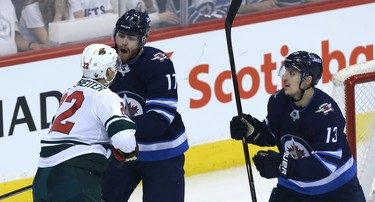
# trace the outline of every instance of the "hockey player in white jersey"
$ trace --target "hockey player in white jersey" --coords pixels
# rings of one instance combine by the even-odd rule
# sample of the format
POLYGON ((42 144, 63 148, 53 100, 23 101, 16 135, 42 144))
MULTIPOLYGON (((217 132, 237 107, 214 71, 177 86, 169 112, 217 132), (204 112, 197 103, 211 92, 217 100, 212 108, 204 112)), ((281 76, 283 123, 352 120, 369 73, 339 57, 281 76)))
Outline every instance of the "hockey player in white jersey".
POLYGON ((134 160, 137 154, 137 145, 135 139, 136 124, 124 114, 125 107, 122 99, 108 88, 117 73, 117 68, 121 63, 115 50, 109 46, 102 44, 91 44, 84 49, 81 60, 81 67, 83 71, 83 77, 76 85, 68 89, 61 99, 59 108, 50 126, 50 130, 41 140, 41 149, 38 169, 33 184, 33 194, 34 202, 46 201, 101 202, 101 176, 106 167, 112 150, 116 158, 123 161, 134 160))

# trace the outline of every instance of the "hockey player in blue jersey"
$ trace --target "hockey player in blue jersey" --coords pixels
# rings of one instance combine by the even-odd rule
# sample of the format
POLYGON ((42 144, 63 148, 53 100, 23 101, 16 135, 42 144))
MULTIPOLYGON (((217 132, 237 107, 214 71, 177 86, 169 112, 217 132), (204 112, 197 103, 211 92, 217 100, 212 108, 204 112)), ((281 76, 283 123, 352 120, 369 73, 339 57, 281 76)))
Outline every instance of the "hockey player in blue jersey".
POLYGON ((229 124, 232 139, 241 140, 244 136, 248 143, 264 146, 277 146, 280 153, 271 150, 258 152, 253 158, 254 163, 261 176, 268 178, 278 178, 277 186, 272 191, 269 202, 365 202, 364 194, 356 174, 356 162, 353 158, 344 132, 345 120, 336 102, 327 94, 315 87, 322 75, 322 60, 318 55, 304 51, 298 51, 287 56, 279 73, 284 84, 284 88, 271 95, 268 102, 266 118, 261 122, 250 115, 244 114, 242 118, 234 116, 229 124))
POLYGON ((113 35, 117 52, 124 64, 111 85, 111 89, 125 99, 127 104, 127 109, 131 118, 137 124, 136 138, 139 148, 138 160, 131 163, 125 163, 121 168, 111 163, 104 176, 102 187, 102 199, 107 202, 126 202, 138 184, 142 181, 143 193, 143 202, 150 202, 160 201, 165 202, 180 202, 184 201, 185 184, 184 179, 184 152, 188 150, 188 139, 181 116, 177 110, 178 99, 176 77, 173 63, 164 52, 156 48, 145 45, 150 29, 150 19, 148 14, 133 9, 128 11, 117 21, 113 35))

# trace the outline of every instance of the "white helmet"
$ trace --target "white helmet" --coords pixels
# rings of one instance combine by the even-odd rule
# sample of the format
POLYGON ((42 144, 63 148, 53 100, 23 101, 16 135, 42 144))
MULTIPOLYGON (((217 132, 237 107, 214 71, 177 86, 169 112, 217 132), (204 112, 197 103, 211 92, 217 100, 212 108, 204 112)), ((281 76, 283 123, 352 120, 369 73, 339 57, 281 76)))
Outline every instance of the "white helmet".
POLYGON ((82 53, 81 60, 81 66, 83 73, 83 77, 94 79, 98 79, 102 78, 106 81, 106 85, 112 82, 113 79, 110 81, 107 80, 106 71, 110 67, 112 71, 117 72, 118 67, 121 67, 121 61, 118 56, 115 50, 109 46, 104 44, 91 44, 84 49, 82 53))

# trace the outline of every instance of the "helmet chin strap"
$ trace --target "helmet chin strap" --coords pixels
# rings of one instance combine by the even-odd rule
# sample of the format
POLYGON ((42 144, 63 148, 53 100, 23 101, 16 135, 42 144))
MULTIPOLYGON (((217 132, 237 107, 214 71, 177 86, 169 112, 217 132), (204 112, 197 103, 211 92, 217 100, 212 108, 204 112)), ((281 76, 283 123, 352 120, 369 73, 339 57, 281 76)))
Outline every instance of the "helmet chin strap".
POLYGON ((103 79, 105 80, 105 83, 103 85, 107 87, 110 86, 117 74, 117 70, 116 72, 112 78, 111 80, 107 80, 107 76, 105 75, 103 79))
POLYGON ((295 99, 293 98, 294 101, 297 102, 301 100, 302 100, 302 99, 304 95, 305 91, 312 87, 314 85, 311 84, 308 88, 304 89, 301 88, 301 83, 302 85, 303 80, 301 80, 299 86, 300 92, 301 90, 301 95, 299 99, 295 99))
POLYGON ((305 90, 300 88, 299 88, 301 91, 301 95, 299 99, 295 99, 293 96, 293 101, 296 102, 300 101, 301 100, 302 100, 305 90))
POLYGON ((108 82, 107 77, 104 78, 105 82, 103 85, 107 87, 108 87, 113 80, 113 79, 109 81, 108 82))

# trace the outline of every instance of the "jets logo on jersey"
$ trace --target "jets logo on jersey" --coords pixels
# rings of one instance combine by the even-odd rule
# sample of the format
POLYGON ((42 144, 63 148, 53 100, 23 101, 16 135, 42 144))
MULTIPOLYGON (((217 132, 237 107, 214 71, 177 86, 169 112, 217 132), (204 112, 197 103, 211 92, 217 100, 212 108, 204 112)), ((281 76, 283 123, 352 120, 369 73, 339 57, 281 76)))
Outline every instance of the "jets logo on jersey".
POLYGON ((143 110, 141 104, 136 100, 132 98, 128 97, 124 98, 124 99, 126 103, 126 112, 129 117, 133 117, 138 115, 143 114, 143 110))
POLYGON ((159 52, 153 55, 155 56, 150 60, 160 60, 158 61, 162 62, 167 59, 169 58, 164 54, 165 53, 159 52))
POLYGON ((282 144, 284 148, 284 151, 289 154, 295 159, 298 159, 310 156, 310 152, 312 150, 307 148, 311 148, 308 143, 303 140, 303 139, 296 136, 290 135, 284 135, 281 139, 282 144))
POLYGON ((321 105, 320 105, 318 110, 314 112, 317 113, 318 113, 322 112, 324 116, 325 115, 326 115, 331 111, 333 111, 332 104, 330 103, 325 103, 321 105))

